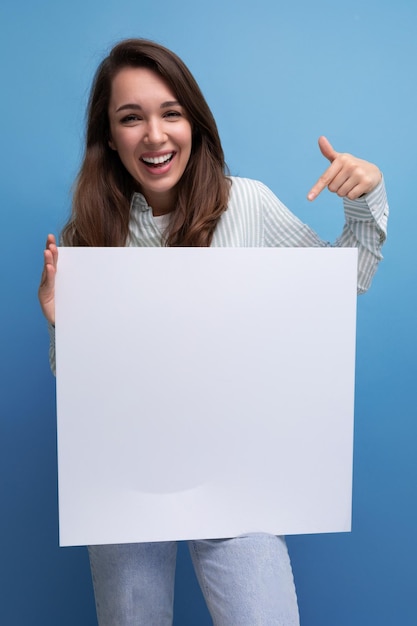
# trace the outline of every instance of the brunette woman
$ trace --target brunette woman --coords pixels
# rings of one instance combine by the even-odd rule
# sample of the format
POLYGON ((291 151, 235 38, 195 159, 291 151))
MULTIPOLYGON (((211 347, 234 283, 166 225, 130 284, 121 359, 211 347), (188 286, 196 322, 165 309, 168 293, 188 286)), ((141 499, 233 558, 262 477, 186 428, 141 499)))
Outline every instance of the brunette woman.
MULTIPOLYGON (((327 246, 310 228, 302 223, 261 182, 227 176, 222 148, 213 116, 198 86, 186 66, 174 53, 155 43, 134 38, 117 44, 97 69, 89 102, 85 155, 75 187, 72 214, 61 235, 63 246, 327 246)), ((291 567, 284 538, 261 533, 220 540, 189 541, 189 546, 197 576, 214 622, 217 626, 293 626, 300 623, 291 567)), ((172 623, 176 542, 158 543, 90 546, 89 550, 99 626, 168 625, 172 623)), ((348 154, 336 152, 326 138, 320 137, 318 147, 331 164, 307 195, 311 201, 326 187, 344 199, 345 227, 334 245, 358 247, 358 292, 367 291, 381 257, 381 247, 385 239, 388 208, 381 173, 375 165, 348 154)), ((40 304, 49 323, 51 367, 55 370, 54 324, 55 320, 54 285, 58 256, 55 238, 49 234, 44 255, 44 267, 39 293, 40 304)))

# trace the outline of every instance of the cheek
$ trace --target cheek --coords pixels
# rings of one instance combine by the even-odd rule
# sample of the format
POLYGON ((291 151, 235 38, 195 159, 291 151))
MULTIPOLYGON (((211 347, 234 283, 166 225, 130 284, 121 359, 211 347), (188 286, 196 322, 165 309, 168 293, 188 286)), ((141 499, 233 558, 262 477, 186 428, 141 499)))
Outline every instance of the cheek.
POLYGON ((127 156, 132 153, 135 144, 131 141, 129 141, 129 138, 123 137, 119 137, 114 140, 114 143, 119 154, 123 154, 127 156))
POLYGON ((110 130, 111 136, 111 147, 117 151, 119 155, 132 153, 137 144, 137 137, 135 133, 130 128, 129 131, 131 132, 125 132, 129 129, 113 128, 111 126, 110 130))
POLYGON ((120 137, 115 139, 113 137, 113 142, 112 142, 115 147, 115 152, 117 153, 120 163, 129 174, 135 179, 136 173, 136 159, 134 151, 129 142, 124 141, 120 141, 120 137))
POLYGON ((192 134, 191 127, 184 129, 182 136, 182 145, 184 150, 188 155, 188 157, 191 153, 192 149, 192 134))

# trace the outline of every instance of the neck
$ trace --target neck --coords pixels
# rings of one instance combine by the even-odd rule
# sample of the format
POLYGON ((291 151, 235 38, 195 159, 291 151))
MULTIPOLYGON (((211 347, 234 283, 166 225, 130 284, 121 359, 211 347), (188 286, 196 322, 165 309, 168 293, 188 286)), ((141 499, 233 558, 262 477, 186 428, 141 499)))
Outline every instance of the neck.
POLYGON ((172 212, 175 208, 176 200, 176 193, 175 195, 171 189, 169 192, 163 193, 155 193, 155 194, 147 192, 144 196, 148 204, 152 209, 153 215, 158 216, 168 214, 172 212))

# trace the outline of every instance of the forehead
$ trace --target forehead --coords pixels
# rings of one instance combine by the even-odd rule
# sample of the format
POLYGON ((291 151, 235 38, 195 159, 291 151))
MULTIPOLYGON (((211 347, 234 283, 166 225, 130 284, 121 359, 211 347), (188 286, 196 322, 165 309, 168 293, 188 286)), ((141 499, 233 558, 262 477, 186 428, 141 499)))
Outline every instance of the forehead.
POLYGON ((120 100, 128 100, 134 102, 138 102, 142 99, 149 98, 158 99, 158 98, 175 100, 176 97, 171 88, 161 76, 156 72, 148 68, 136 67, 125 67, 118 71, 112 81, 110 105, 119 103, 120 100))

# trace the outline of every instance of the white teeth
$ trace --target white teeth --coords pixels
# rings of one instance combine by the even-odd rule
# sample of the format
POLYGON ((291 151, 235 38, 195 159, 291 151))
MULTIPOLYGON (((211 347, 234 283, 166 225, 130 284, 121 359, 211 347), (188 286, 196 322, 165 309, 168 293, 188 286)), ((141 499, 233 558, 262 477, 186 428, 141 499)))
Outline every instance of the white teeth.
POLYGON ((160 164, 164 163, 168 161, 172 158, 173 154, 174 153, 169 153, 162 156, 156 157, 142 157, 142 159, 145 163, 154 164, 160 164))

